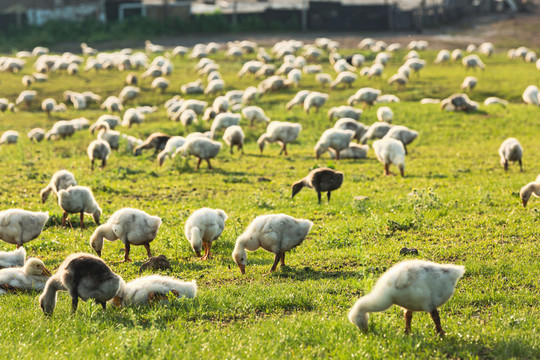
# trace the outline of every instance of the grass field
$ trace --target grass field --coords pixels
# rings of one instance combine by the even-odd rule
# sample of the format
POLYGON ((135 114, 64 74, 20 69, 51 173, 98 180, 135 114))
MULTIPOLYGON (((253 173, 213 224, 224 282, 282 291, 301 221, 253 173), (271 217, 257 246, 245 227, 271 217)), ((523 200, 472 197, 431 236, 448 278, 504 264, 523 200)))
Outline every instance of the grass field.
MULTIPOLYGON (((246 136, 245 156, 231 155, 225 146, 213 164, 215 170, 195 169, 194 159, 168 161, 160 168, 150 152, 135 158, 123 148, 112 155, 105 170, 91 172, 85 149, 94 136, 83 130, 70 139, 32 144, 24 135, 33 127, 51 128, 52 123, 38 107, 46 96, 61 100, 63 90, 93 91, 104 97, 119 94, 126 74, 116 70, 78 75, 51 74, 48 82, 33 85, 38 95, 30 110, 0 114, 0 131, 13 129, 22 133, 18 144, 0 149, 0 209, 17 208, 49 211, 50 219, 40 237, 26 245, 28 254, 42 259, 54 270, 69 253, 92 251, 88 240, 96 226, 88 216, 85 230, 79 229, 76 215, 71 218, 72 228, 61 227, 61 212, 53 196, 43 205, 38 194, 56 170, 66 168, 73 172, 79 184, 91 187, 106 219, 121 207, 135 207, 162 218, 163 223, 151 249, 171 259, 173 277, 198 281, 199 295, 193 300, 177 300, 164 307, 109 309, 105 312, 91 302, 81 304, 76 315, 70 315, 69 295, 61 293, 53 318, 44 317, 37 303, 38 292, 0 297, 1 334, 0 351, 16 359, 76 358, 151 359, 371 358, 540 358, 540 311, 538 300, 540 202, 533 200, 525 210, 519 199, 519 189, 540 174, 540 108, 523 105, 520 95, 529 84, 539 85, 540 73, 533 65, 507 59, 503 50, 486 60, 486 72, 467 72, 460 64, 432 65, 436 51, 421 52, 428 65, 404 90, 397 91, 385 82, 401 64, 405 51, 395 53, 381 80, 358 79, 354 89, 325 90, 331 97, 320 112, 307 115, 299 107, 287 113, 283 105, 297 92, 296 88, 263 97, 258 103, 273 120, 300 122, 304 128, 297 142, 289 146, 289 156, 278 156, 279 146, 270 144, 260 156, 256 142, 265 125, 243 126, 246 136), (394 124, 402 124, 419 131, 419 138, 408 147, 405 178, 382 176, 383 169, 371 149, 366 160, 316 160, 312 148, 324 130, 331 126, 325 112, 332 106, 343 105, 351 94, 365 85, 398 95, 403 102, 389 105, 395 113, 394 124), (417 248, 421 259, 466 265, 466 272, 450 301, 439 309, 447 337, 438 339, 428 314, 415 314, 412 335, 403 335, 403 312, 397 307, 370 316, 370 332, 365 336, 345 318, 354 301, 368 292, 385 269, 406 258, 398 253, 403 246, 417 248), (262 250, 249 254, 245 277, 230 257, 237 237, 258 214, 283 213, 314 221, 313 229, 303 244, 287 255, 288 266, 266 277, 274 256, 262 250), (207 262, 198 261, 183 233, 184 222, 193 211, 203 206, 221 208, 229 215, 223 235, 213 244, 214 258, 207 262), (512 101, 508 108, 480 106, 479 112, 469 114, 440 112, 438 105, 419 105, 422 97, 442 98, 458 91, 464 77, 473 73, 480 81, 470 98, 480 102, 489 96, 498 96, 512 101), (317 204, 315 192, 306 188, 292 200, 289 186, 316 166, 329 166, 346 173, 343 187, 333 194, 331 203, 317 204), (497 149, 506 137, 516 137, 524 147, 524 173, 513 165, 506 174, 500 164, 497 149), (354 196, 368 196, 366 201, 354 201, 354 196)), ((175 59, 171 85, 165 95, 151 91, 149 79, 141 84, 142 96, 128 105, 159 105, 159 112, 147 116, 145 124, 120 131, 142 138, 155 131, 181 135, 211 126, 203 123, 187 130, 166 118, 163 102, 179 92, 182 84, 195 80, 194 61, 175 59)), ((123 264, 123 245, 118 241, 104 244, 103 259, 127 281, 137 277, 138 267, 147 257, 143 248, 131 247, 133 263, 123 264)), ((222 52, 215 56, 228 89, 242 89, 259 82, 251 77, 236 79, 242 62, 225 59, 222 52)), ((30 61, 21 74, 0 74, 0 96, 14 100, 22 89, 21 76, 33 72, 30 61)), ((54 121, 84 116, 93 121, 103 113, 95 105, 87 110, 54 114, 54 121)), ((376 121, 376 107, 366 109, 360 121, 370 124, 376 121)), ((312 75, 303 75, 302 88, 320 90, 312 75)), ((1 251, 14 247, 1 243, 1 251)), ((325 60, 325 71, 334 74, 325 60)), ((344 56, 356 50, 342 50, 344 56)))

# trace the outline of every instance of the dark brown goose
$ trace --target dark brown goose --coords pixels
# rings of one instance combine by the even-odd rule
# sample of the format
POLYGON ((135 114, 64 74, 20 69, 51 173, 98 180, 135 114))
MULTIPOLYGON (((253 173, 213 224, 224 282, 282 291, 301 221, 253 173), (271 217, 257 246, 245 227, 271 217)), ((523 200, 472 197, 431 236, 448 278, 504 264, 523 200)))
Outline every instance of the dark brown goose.
POLYGON ((292 198, 304 187, 313 188, 317 193, 319 205, 321 202, 321 193, 326 191, 328 200, 330 202, 331 192, 341 187, 344 177, 344 173, 327 168, 319 168, 313 170, 304 178, 296 182, 292 186, 292 198))
POLYGON ((154 155, 158 155, 156 154, 164 149, 167 142, 171 136, 162 133, 156 132, 158 133, 153 133, 141 144, 134 149, 135 156, 141 155, 143 149, 155 149, 154 155))

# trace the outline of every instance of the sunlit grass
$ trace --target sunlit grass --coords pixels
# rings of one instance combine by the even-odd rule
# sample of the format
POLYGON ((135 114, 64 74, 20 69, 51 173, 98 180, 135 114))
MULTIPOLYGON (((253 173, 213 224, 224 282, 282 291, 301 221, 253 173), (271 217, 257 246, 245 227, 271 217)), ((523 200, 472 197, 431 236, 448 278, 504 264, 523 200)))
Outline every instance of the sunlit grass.
MULTIPOLYGON (((164 219, 157 238, 151 245, 155 254, 165 254, 173 264, 169 276, 198 280, 199 294, 195 300, 177 300, 169 306, 139 309, 106 310, 89 302, 81 305, 77 314, 70 316, 68 294, 62 293, 53 318, 43 317, 35 293, 0 297, 0 313, 3 319, 0 346, 4 353, 20 359, 85 357, 90 358, 341 358, 362 357, 385 358, 537 358, 540 354, 538 291, 540 202, 533 200, 526 210, 519 204, 519 188, 540 173, 540 109, 521 104, 521 94, 527 85, 539 84, 540 74, 531 63, 509 62, 502 53, 486 60, 486 72, 467 72, 460 64, 432 65, 436 52, 421 53, 429 64, 399 92, 385 82, 401 64, 405 51, 395 54, 381 79, 358 79, 354 89, 324 90, 331 98, 320 112, 307 115, 299 108, 286 112, 284 106, 297 89, 266 95, 258 103, 273 120, 300 122, 304 128, 297 142, 289 146, 290 157, 278 156, 279 145, 268 145, 261 156, 255 142, 265 126, 243 124, 247 142, 244 156, 230 154, 225 147, 213 163, 215 169, 194 171, 194 160, 167 160, 161 169, 149 152, 135 158, 123 148, 113 154, 105 170, 91 172, 85 148, 94 137, 87 131, 78 132, 71 139, 31 144, 24 135, 35 126, 50 128, 52 123, 39 109, 39 102, 49 96, 60 101, 64 90, 91 90, 105 97, 119 94, 127 72, 92 72, 73 77, 63 74, 50 74, 50 81, 32 86, 39 93, 30 110, 0 114, 0 130, 15 129, 21 133, 19 144, 0 149, 0 209, 17 208, 49 211, 51 217, 41 237, 26 246, 29 255, 43 258, 49 268, 55 268, 70 252, 91 251, 88 241, 96 225, 88 218, 82 231, 75 216, 70 219, 74 228, 61 228, 61 213, 53 196, 43 205, 38 194, 56 170, 66 168, 74 173, 80 185, 91 186, 106 218, 121 207, 136 207, 164 219), (358 87, 371 86, 399 96, 403 102, 389 105, 395 113, 395 122, 419 131, 419 137, 409 148, 405 178, 382 176, 383 169, 371 150, 366 161, 315 159, 312 148, 322 132, 331 126, 325 112, 332 106, 342 105, 358 87), (394 308, 370 318, 370 335, 363 335, 347 321, 346 314, 356 299, 366 293, 384 270, 405 258, 398 253, 403 246, 417 248, 422 259, 466 265, 467 271, 451 301, 441 308, 442 325, 449 334, 443 341, 436 337, 429 315, 415 315, 412 336, 404 336, 401 309, 394 308), (248 254, 247 274, 243 277, 230 257, 236 238, 257 215, 282 212, 315 222, 307 241, 287 255, 287 267, 270 276, 263 276, 272 266, 273 256, 263 251, 248 254), (196 258, 183 234, 183 224, 192 211, 204 206, 222 208, 229 215, 223 235, 214 243, 212 260, 203 263, 196 258), (442 113, 437 105, 419 105, 422 97, 442 98, 458 91, 463 77, 472 74, 480 79, 470 98, 480 102, 489 96, 499 96, 513 102, 507 108, 481 106, 478 114, 442 113), (332 203, 317 205, 316 194, 307 188, 291 200, 290 185, 316 166, 329 166, 346 173, 343 187, 332 195, 332 203), (525 150, 523 174, 513 165, 506 174, 500 166, 497 151, 501 141, 510 136, 518 138, 525 150), (354 196, 368 196, 365 201, 353 201, 354 196)), ((159 112, 148 116, 144 124, 120 131, 143 138, 156 130, 179 135, 210 128, 208 123, 188 129, 167 120, 162 103, 180 90, 180 85, 196 79, 192 61, 175 59, 170 88, 163 95, 150 90, 150 80, 141 82, 142 96, 127 106, 159 105, 159 112)), ((121 242, 105 243, 102 257, 127 280, 137 277, 139 265, 145 260, 145 249, 132 246, 132 264, 121 264, 123 249, 121 242)), ((221 53, 216 56, 228 89, 243 89, 258 82, 251 77, 236 78, 242 62, 225 59, 221 53)), ((23 88, 20 77, 33 71, 30 61, 20 74, 0 74, 0 95, 13 101, 23 88)), ((103 113, 94 104, 89 110, 54 115, 55 120, 84 116, 93 121, 103 113)), ((369 125, 376 120, 376 106, 365 110, 361 121, 369 125)), ((301 80, 307 89, 320 90, 311 74, 301 80)), ((12 249, 2 242, 1 250, 12 249)), ((325 62, 325 71, 334 74, 325 62)))

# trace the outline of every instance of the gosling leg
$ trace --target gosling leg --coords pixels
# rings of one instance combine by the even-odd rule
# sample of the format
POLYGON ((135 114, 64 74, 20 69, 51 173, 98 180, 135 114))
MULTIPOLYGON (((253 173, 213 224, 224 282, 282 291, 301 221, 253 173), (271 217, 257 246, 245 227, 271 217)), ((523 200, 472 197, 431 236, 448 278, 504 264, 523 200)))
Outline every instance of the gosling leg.
POLYGON ((64 211, 62 221, 62 226, 65 226, 66 224, 66 220, 68 215, 67 212, 64 211))
POLYGON ((271 273, 275 271, 279 262, 281 258, 281 254, 283 253, 279 253, 275 255, 275 258, 274 263, 270 271, 271 273))
POLYGON ((444 336, 445 334, 445 333, 442 328, 439 314, 437 309, 436 309, 430 313, 431 317, 433 320, 435 324, 437 334, 440 336, 444 336))
POLYGON ((411 331, 411 324, 413 315, 413 311, 407 310, 404 311, 405 323, 405 334, 409 334, 411 331))
POLYGON ((281 266, 285 266, 285 252, 284 252, 282 253, 281 254, 281 266))
POLYGON ((132 262, 132 261, 129 257, 130 249, 130 245, 131 244, 127 243, 125 245, 125 253, 124 260, 121 262, 132 262))
POLYGON ((212 167, 209 159, 206 159, 207 165, 208 163, 208 168, 211 169, 212 169, 212 167))
POLYGON ((520 172, 523 172, 522 162, 521 158, 518 162, 519 162, 520 168, 520 172))
POLYGON ((143 244, 147 252, 148 259, 149 258, 153 257, 152 256, 152 253, 151 252, 149 243, 144 243, 146 244, 143 244))
POLYGON ((202 161, 202 160, 203 159, 199 158, 196 166, 196 170, 198 170, 202 161))
POLYGON ((84 229, 84 212, 81 212, 80 215, 80 228, 83 229, 84 229))
POLYGON ((319 191, 317 191, 318 201, 319 204, 321 204, 321 192, 319 191))
POLYGON ((328 204, 330 201, 331 195, 331 191, 328 191, 327 194, 328 204))

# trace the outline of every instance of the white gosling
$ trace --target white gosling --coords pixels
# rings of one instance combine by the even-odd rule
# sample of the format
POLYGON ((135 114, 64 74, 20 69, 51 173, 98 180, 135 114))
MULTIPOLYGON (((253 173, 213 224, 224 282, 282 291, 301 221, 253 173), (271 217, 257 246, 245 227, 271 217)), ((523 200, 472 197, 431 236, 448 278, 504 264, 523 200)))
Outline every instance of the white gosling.
POLYGON ((520 191, 520 197, 523 205, 525 208, 530 198, 534 195, 534 197, 540 197, 540 176, 539 174, 535 181, 529 183, 522 187, 520 191))
POLYGON ((522 95, 524 102, 530 105, 540 106, 540 95, 538 87, 534 85, 529 85, 524 91, 522 95))
POLYGON ((328 112, 328 116, 330 121, 331 121, 336 118, 338 119, 345 118, 351 118, 355 120, 359 120, 363 113, 363 111, 359 109, 356 109, 350 106, 346 106, 344 105, 342 106, 336 107, 332 107, 328 112))
POLYGON ((0 145, 5 144, 16 144, 18 140, 19 136, 18 132, 14 130, 5 130, 0 137, 0 145))
POLYGON ((317 113, 318 112, 320 107, 321 107, 325 104, 329 97, 329 95, 327 94, 322 93, 314 91, 308 94, 304 100, 303 105, 304 110, 307 114, 311 108, 315 108, 317 113))
POLYGON ((57 300, 56 291, 67 291, 72 299, 72 310, 73 314, 77 310, 79 298, 85 301, 92 298, 106 310, 106 302, 113 298, 117 294, 120 289, 122 278, 116 274, 99 258, 89 254, 81 253, 76 253, 70 255, 63 261, 58 270, 47 282, 44 290, 39 299, 40 306, 45 315, 49 316, 53 314, 57 300))
POLYGON ((185 138, 181 136, 173 136, 168 140, 163 151, 162 151, 157 155, 157 159, 160 166, 162 166, 165 160, 173 155, 177 148, 181 147, 185 142, 185 138))
POLYGON ((249 106, 242 109, 242 115, 245 119, 250 121, 250 124, 252 127, 254 122, 263 122, 268 123, 270 122, 270 118, 266 116, 264 110, 259 107, 255 106, 249 106))
POLYGON ((244 141, 245 135, 241 127, 237 125, 234 125, 227 128, 224 133, 223 138, 225 142, 230 148, 230 153, 233 154, 233 147, 236 146, 238 150, 244 153, 243 148, 244 141))
POLYGON ((88 156, 91 161, 91 169, 94 170, 94 164, 95 160, 102 160, 101 170, 106 166, 106 163, 111 153, 111 149, 109 143, 103 140, 98 139, 91 142, 87 148, 87 152, 88 156))
POLYGON ((226 213, 222 210, 218 209, 203 208, 195 211, 188 219, 185 224, 184 233, 198 257, 201 257, 201 250, 204 249, 204 254, 200 260, 207 260, 211 256, 210 251, 212 244, 222 233, 224 229, 226 221, 228 217, 226 213))
POLYGON ((215 158, 219 152, 222 146, 221 142, 214 141, 205 137, 193 137, 195 138, 186 139, 186 143, 176 150, 175 155, 180 154, 184 156, 192 155, 198 158, 198 161, 196 166, 196 170, 198 170, 203 159, 206 160, 209 169, 212 169, 210 159, 215 158))
POLYGON ((394 114, 390 107, 384 106, 377 109, 377 119, 382 122, 391 123, 392 123, 393 118, 394 114))
POLYGON ((265 250, 275 254, 275 260, 270 272, 274 272, 281 260, 281 266, 285 266, 285 253, 289 251, 302 243, 307 236, 313 225, 313 222, 303 219, 297 219, 285 214, 272 214, 270 215, 262 215, 255 218, 242 234, 237 238, 235 247, 232 255, 233 259, 239 267, 242 274, 245 274, 245 267, 247 263, 247 255, 246 251, 254 251, 262 247, 265 250))
POLYGON ((261 135, 257 141, 261 153, 263 152, 266 142, 272 143, 277 142, 281 144, 281 148, 280 155, 283 153, 288 156, 287 148, 287 144, 296 141, 301 130, 302 130, 302 126, 297 123, 286 122, 272 121, 267 127, 266 132, 262 135, 261 135))
POLYGON ((52 191, 56 196, 59 190, 70 188, 68 187, 77 185, 74 175, 70 171, 66 170, 59 170, 53 174, 51 180, 47 186, 40 191, 40 196, 43 204, 46 200, 51 192, 52 191))
MULTIPOLYGON (((368 127, 362 123, 357 121, 352 118, 345 117, 340 119, 335 123, 334 128, 338 129, 347 130, 351 130, 355 132, 353 139, 359 141, 367 131, 368 127)), ((340 158, 341 156, 341 150, 340 152, 340 158)))
POLYGON ((90 188, 77 185, 76 186, 72 186, 67 189, 59 190, 57 194, 58 198, 58 204, 63 211, 62 226, 65 226, 68 214, 80 213, 80 225, 81 229, 84 228, 84 214, 90 214, 98 226, 100 223, 100 219, 102 211, 96 201, 90 188))
POLYGON ((299 105, 303 105, 305 98, 310 94, 310 90, 301 90, 295 95, 293 99, 286 104, 286 110, 290 110, 295 106, 299 105))
POLYGON ((406 146, 416 139, 418 135, 418 132, 410 129, 402 125, 394 126, 391 128, 389 130, 383 138, 392 138, 400 141, 403 145, 405 150, 405 154, 409 153, 406 146))
POLYGON ((35 212, 18 209, 10 209, 0 212, 0 239, 10 244, 15 244, 19 248, 28 242, 38 237, 42 232, 45 225, 49 218, 48 212, 35 212))
POLYGON ((375 122, 370 126, 360 140, 361 144, 366 144, 368 140, 373 139, 382 139, 388 132, 388 131, 394 126, 390 124, 385 122, 375 122))
POLYGON ((394 265, 381 276, 370 293, 357 301, 348 314, 348 320, 365 333, 368 329, 368 312, 382 312, 394 304, 403 308, 405 313, 405 333, 410 333, 413 311, 429 312, 435 324, 437 334, 443 336, 444 332, 441 326, 439 314, 437 309, 449 300, 454 293, 457 282, 463 275, 465 271, 465 267, 449 264, 439 264, 423 260, 409 260, 394 265))
POLYGON ((45 264, 40 259, 34 258, 28 258, 22 267, 17 267, 2 269, 0 271, 0 295, 4 294, 8 291, 12 292, 20 290, 43 290, 47 281, 52 274, 45 266, 45 264))
POLYGON ((159 275, 151 275, 135 279, 127 284, 122 281, 118 293, 109 302, 116 307, 131 306, 141 307, 149 305, 157 302, 168 301, 170 293, 177 298, 181 297, 190 298, 195 298, 197 291, 197 285, 195 279, 189 282, 176 279, 172 277, 167 277, 159 275))
POLYGON ((103 245, 103 239, 110 241, 121 240, 125 247, 125 253, 123 262, 131 262, 129 255, 131 245, 140 246, 144 246, 147 252, 148 258, 152 257, 150 247, 150 243, 155 239, 162 220, 156 216, 152 216, 141 210, 130 208, 125 208, 117 211, 112 215, 106 223, 97 227, 90 239, 90 244, 96 253, 101 257, 103 245))
POLYGON ((0 252, 0 268, 21 267, 24 265, 26 257, 26 251, 24 247, 20 247, 15 250, 8 252, 0 252))
POLYGON ((391 138, 385 138, 380 140, 376 140, 372 145, 375 153, 379 161, 384 164, 384 169, 385 175, 392 175, 389 169, 390 165, 393 164, 399 168, 401 176, 404 177, 405 175, 404 171, 405 169, 405 149, 402 142, 398 140, 391 138))
POLYGON ((339 152, 344 149, 348 147, 350 142, 356 134, 355 131, 349 130, 345 130, 332 128, 325 131, 317 143, 314 148, 315 153, 317 160, 323 154, 330 149, 334 150, 337 160, 339 160, 339 152))
POLYGON ((509 162, 518 162, 520 166, 520 171, 523 172, 522 163, 523 149, 521 145, 517 139, 513 138, 507 138, 501 145, 499 149, 500 162, 506 172, 508 169, 509 162))

